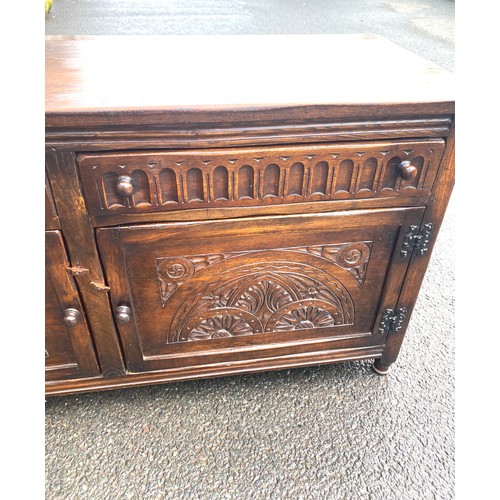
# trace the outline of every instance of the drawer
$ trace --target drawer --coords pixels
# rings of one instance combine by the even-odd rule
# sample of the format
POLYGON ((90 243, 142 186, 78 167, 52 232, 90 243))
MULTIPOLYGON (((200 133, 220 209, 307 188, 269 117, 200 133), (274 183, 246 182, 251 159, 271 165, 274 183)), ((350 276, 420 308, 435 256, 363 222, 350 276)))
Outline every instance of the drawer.
POLYGON ((379 206, 383 206, 383 200, 396 199, 398 204, 404 199, 406 205, 423 205, 431 191, 443 151, 444 140, 434 140, 352 143, 302 146, 181 151, 86 154, 78 154, 78 165, 88 209, 97 225, 116 224, 138 220, 130 216, 148 213, 210 208, 251 207, 311 202, 380 199, 379 206))
POLYGON ((75 282, 68 272, 68 262, 60 231, 46 231, 45 237, 46 245, 45 302, 46 306, 45 315, 45 356, 46 380, 51 381, 79 377, 89 377, 99 374, 99 367, 82 305, 80 301, 75 282))
POLYGON ((360 349, 383 345, 386 339, 376 328, 383 310, 395 307, 409 259, 404 257, 401 248, 406 229, 421 222, 424 208, 402 208, 292 216, 259 217, 218 221, 160 224, 97 229, 97 238, 110 289, 110 295, 124 349, 127 366, 132 371, 165 370, 285 356, 303 356, 310 352, 335 351, 341 354, 343 349, 360 349))

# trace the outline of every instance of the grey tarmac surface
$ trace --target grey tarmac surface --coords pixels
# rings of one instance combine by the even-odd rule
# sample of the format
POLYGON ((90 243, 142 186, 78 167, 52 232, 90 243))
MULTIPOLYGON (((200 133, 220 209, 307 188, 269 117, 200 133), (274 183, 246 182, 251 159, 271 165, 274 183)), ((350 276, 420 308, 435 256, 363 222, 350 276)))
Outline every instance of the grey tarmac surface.
MULTIPOLYGON (((46 401, 46 499, 350 499, 391 500, 454 499, 454 201, 452 197, 399 359, 388 376, 382 378, 371 371, 370 362, 358 362, 81 395, 53 398, 46 401)), ((454 69, 454 3, 447 0, 394 2, 368 1, 217 1, 88 1, 56 0, 52 11, 46 18, 46 34, 202 34, 345 33, 368 32, 380 34, 450 69, 454 69)), ((381 73, 376 78, 390 78, 390 61, 381 61, 381 73)))
MULTIPOLYGON (((54 7, 46 17, 46 35, 107 35, 228 34, 275 34, 374 33, 384 36, 450 70, 454 68, 454 2, 450 0, 413 1, 347 0, 316 0, 312 1, 290 0, 168 0, 54 0, 54 7)), ((390 61, 381 61, 381 77, 390 77, 390 61)))

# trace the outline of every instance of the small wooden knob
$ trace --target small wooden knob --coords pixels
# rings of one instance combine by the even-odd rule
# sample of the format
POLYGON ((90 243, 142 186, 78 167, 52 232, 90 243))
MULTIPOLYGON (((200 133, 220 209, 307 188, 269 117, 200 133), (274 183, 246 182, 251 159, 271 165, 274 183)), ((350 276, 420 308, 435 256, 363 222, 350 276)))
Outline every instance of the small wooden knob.
POLYGON ((128 324, 131 318, 131 311, 130 307, 123 305, 117 307, 115 313, 117 322, 121 324, 128 324))
POLYGON ((119 195, 123 197, 127 197, 131 195, 133 193, 134 187, 132 183, 132 180, 130 176, 123 175, 118 178, 116 186, 116 190, 119 195))
POLYGON ((414 166, 412 166, 410 161, 403 161, 399 164, 398 169, 399 174, 403 180, 411 180, 415 178, 418 172, 418 169, 414 166))
POLYGON ((66 327, 70 328, 75 327, 78 323, 79 318, 81 313, 77 310, 73 308, 69 308, 64 311, 63 323, 64 323, 66 327))

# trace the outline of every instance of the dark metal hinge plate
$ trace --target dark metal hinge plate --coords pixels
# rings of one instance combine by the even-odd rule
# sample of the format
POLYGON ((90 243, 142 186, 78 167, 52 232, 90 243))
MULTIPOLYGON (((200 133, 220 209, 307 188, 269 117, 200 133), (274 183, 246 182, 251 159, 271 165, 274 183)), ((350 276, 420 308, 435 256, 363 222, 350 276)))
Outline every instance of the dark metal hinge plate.
POLYGON ((416 224, 409 227, 404 237, 400 254, 402 258, 407 258, 413 253, 418 256, 423 256, 428 250, 433 230, 433 223, 425 223, 420 229, 416 224))
POLYGON ((391 309, 386 309, 382 315, 381 321, 379 326, 378 333, 387 335, 389 334, 396 333, 401 330, 406 316, 407 310, 406 306, 395 310, 391 309))

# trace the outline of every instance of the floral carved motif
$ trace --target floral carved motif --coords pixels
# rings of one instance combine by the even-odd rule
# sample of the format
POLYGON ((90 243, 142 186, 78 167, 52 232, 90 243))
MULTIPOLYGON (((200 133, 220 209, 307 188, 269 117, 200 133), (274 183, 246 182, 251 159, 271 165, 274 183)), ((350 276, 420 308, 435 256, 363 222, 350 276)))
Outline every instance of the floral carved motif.
POLYGON ((245 265, 220 273, 216 280, 201 285, 186 297, 174 313, 168 330, 167 343, 213 339, 228 337, 332 327, 353 324, 354 320, 354 306, 351 296, 339 280, 322 270, 307 264, 277 261, 270 264, 265 263, 245 265))
POLYGON ((211 317, 203 321, 195 328, 190 333, 189 340, 200 340, 229 337, 240 335, 248 335, 253 333, 252 327, 243 319, 237 316, 231 315, 225 316, 217 316, 211 317))
MULTIPOLYGON (((208 255, 198 255, 186 257, 169 257, 157 259, 157 269, 162 307, 166 302, 182 283, 187 281, 198 272, 212 265, 228 259, 259 252, 259 251, 221 253, 208 255)), ((367 266, 371 251, 372 242, 357 242, 332 245, 327 245, 303 247, 293 247, 277 249, 280 252, 292 252, 307 253, 327 260, 346 270, 356 278, 359 286, 363 286, 367 266)))

